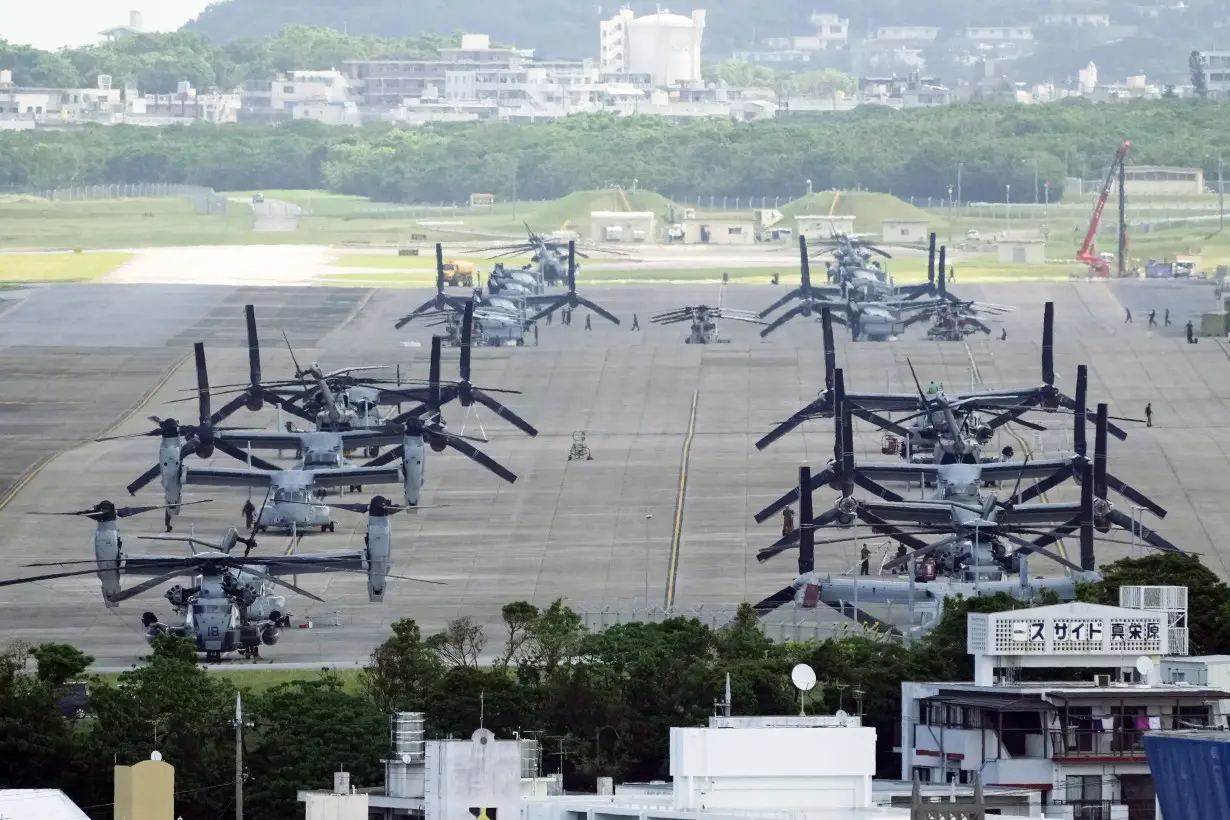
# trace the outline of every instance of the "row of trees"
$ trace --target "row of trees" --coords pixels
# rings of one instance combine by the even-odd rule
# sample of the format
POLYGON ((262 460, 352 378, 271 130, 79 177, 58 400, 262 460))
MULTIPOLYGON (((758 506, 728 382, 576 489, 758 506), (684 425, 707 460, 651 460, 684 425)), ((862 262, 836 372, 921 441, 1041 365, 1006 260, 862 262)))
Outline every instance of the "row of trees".
POLYGON ((333 29, 301 25, 289 25, 266 37, 244 37, 219 45, 200 33, 189 31, 144 34, 98 45, 52 52, 0 41, 0 67, 12 70, 15 85, 54 88, 95 87, 100 74, 112 75, 114 86, 130 83, 143 93, 175 93, 179 81, 187 81, 200 91, 212 88, 231 89, 248 82, 270 80, 282 71, 340 68, 345 60, 431 58, 437 56, 440 47, 459 44, 460 36, 428 36, 392 39, 369 36, 349 36, 333 29))
POLYGON ((417 128, 329 128, 305 121, 274 127, 200 125, 168 128, 98 127, 69 132, 0 132, 0 186, 43 188, 60 185, 138 182, 192 183, 217 188, 321 188, 383 200, 413 202, 463 201, 473 192, 492 192, 499 198, 552 199, 579 190, 634 183, 676 199, 695 196, 799 197, 810 182, 813 190, 866 188, 906 196, 943 198, 958 181, 965 201, 1002 201, 1007 184, 1018 201, 1033 201, 1034 191, 1049 179, 1053 198, 1060 195, 1064 176, 1098 177, 1122 139, 1132 139, 1134 164, 1202 166, 1215 176, 1218 154, 1230 154, 1230 108, 1178 99, 1120 105, 960 106, 904 112, 873 106, 817 119, 787 118, 749 124, 712 119, 675 123, 659 117, 573 116, 533 125, 484 122, 417 128))
MULTIPOLYGON (((521 601, 504 607, 504 635, 489 636, 467 617, 454 621, 440 634, 425 637, 412 619, 396 622, 391 637, 375 649, 353 692, 336 675, 285 684, 245 698, 245 715, 255 723, 246 736, 245 803, 253 816, 276 820, 302 816, 295 802, 296 789, 327 788, 338 765, 349 771, 356 786, 381 784, 380 759, 388 750, 387 713, 405 710, 426 712, 428 737, 468 737, 482 720, 500 738, 533 731, 550 740, 545 770, 562 771, 568 788, 586 788, 602 774, 629 781, 667 777, 669 727, 702 724, 723 692, 724 676, 730 674, 734 714, 788 714, 798 706, 789 678, 791 665, 804 661, 817 670, 822 684, 811 693, 811 711, 858 710, 878 732, 880 774, 896 777, 898 762, 891 752, 899 716, 902 680, 968 680, 973 672, 966 652, 965 615, 972 611, 998 611, 1022 605, 1008 596, 948 601, 938 628, 910 646, 865 636, 807 643, 773 643, 764 637, 749 606, 730 625, 717 630, 683 617, 654 624, 631 623, 588 634, 577 615, 560 601, 543 610, 521 601), (478 665, 490 638, 503 643, 493 666, 478 665)), ((110 817, 113 763, 136 763, 156 748, 176 767, 177 813, 187 820, 212 820, 232 810, 234 688, 226 677, 205 672, 188 643, 165 637, 156 644, 150 662, 123 674, 116 683, 92 681, 90 716, 84 721, 65 721, 56 707, 65 682, 78 678, 92 660, 72 647, 50 644, 27 650, 16 646, 0 656, 0 787, 63 788, 95 818, 110 817)), ((1188 586, 1192 654, 1230 652, 1230 589, 1193 557, 1157 555, 1115 563, 1104 570, 1105 581, 1080 590, 1084 600, 1114 604, 1121 584, 1180 584, 1188 586)))

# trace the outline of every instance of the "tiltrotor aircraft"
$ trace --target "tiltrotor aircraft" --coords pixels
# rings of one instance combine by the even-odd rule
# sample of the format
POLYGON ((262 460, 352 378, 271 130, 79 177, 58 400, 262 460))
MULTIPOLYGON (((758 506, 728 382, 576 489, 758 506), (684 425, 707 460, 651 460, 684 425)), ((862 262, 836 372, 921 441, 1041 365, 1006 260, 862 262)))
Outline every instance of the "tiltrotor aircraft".
POLYGON ((126 555, 115 521, 156 507, 118 509, 105 500, 92 510, 61 514, 86 516, 97 522, 93 561, 37 562, 26 566, 43 567, 91 564, 91 568, 50 573, 0 581, 0 587, 98 574, 105 604, 110 607, 186 575, 192 579, 189 586, 173 585, 164 594, 179 622, 166 623, 151 611, 141 615, 148 642, 165 633, 191 638, 208 662, 219 662, 225 653, 236 652, 248 657, 259 657, 260 645, 276 645, 282 629, 290 623, 285 598, 274 594, 274 587, 281 587, 322 603, 323 599, 285 580, 284 576, 339 572, 367 574, 369 601, 382 602, 390 578, 438 584, 443 582, 392 575, 392 547, 389 517, 402 509, 376 495, 369 505, 345 505, 347 509, 366 512, 369 516, 364 549, 267 557, 249 556, 256 543, 254 536, 243 537, 232 527, 214 544, 192 537, 156 536, 152 539, 188 542, 195 552, 190 556, 126 555), (122 590, 121 579, 124 574, 149 578, 139 584, 122 590), (232 554, 238 543, 247 545, 243 557, 232 554))

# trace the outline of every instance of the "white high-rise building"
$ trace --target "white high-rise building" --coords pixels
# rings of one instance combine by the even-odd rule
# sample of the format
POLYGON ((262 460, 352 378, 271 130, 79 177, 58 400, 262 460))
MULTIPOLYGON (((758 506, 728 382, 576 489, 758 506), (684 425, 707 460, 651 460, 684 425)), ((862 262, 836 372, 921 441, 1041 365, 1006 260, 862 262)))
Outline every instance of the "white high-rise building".
POLYGON ((667 10, 637 18, 630 9, 621 9, 618 16, 600 23, 600 69, 603 74, 649 74, 655 86, 664 87, 701 83, 701 44, 706 17, 706 10, 694 10, 690 17, 671 13, 667 10))

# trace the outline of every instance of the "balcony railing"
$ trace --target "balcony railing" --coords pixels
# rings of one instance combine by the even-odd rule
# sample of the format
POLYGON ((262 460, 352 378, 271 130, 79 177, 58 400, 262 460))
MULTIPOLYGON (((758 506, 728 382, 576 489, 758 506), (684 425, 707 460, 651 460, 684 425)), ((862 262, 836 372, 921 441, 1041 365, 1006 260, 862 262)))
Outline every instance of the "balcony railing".
POLYGON ((1112 820, 1112 806, 1119 805, 1109 801, 1050 801, 1047 807, 1048 816, 1070 816, 1072 820, 1112 820))

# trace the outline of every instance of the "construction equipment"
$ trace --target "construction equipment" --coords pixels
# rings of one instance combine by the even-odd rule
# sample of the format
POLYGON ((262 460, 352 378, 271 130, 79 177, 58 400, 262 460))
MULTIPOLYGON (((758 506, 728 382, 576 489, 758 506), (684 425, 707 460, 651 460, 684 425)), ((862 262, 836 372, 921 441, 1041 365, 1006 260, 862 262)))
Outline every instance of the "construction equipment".
POLYGON ((1124 141, 1118 150, 1108 172, 1093 212, 1089 227, 1083 242, 1076 254, 1077 259, 1087 264, 1091 275, 1096 275, 1106 278, 1110 275, 1109 264, 1097 255, 1095 248, 1095 241, 1102 215, 1112 187, 1117 175, 1119 187, 1119 238, 1118 269, 1119 275, 1123 275, 1127 248, 1127 238, 1125 216, 1125 158, 1131 146, 1131 141, 1124 141))
POLYGON ((470 288, 474 286, 475 265, 471 262, 462 260, 451 260, 443 263, 444 281, 449 287, 456 287, 460 286, 470 288))

